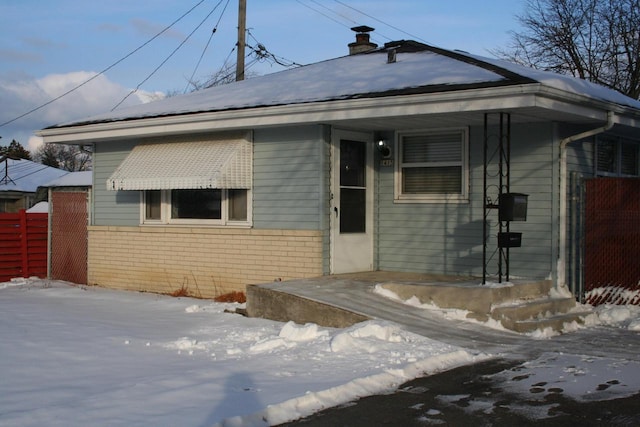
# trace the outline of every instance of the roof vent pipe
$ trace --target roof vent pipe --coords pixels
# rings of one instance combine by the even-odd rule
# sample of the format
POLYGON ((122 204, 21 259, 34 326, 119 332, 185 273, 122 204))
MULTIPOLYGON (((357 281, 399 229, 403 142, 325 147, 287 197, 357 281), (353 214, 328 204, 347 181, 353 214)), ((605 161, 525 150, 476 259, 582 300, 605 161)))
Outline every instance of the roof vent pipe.
POLYGON ((374 43, 370 42, 370 36, 369 32, 374 31, 374 28, 362 25, 364 26, 357 26, 350 29, 356 33, 356 41, 348 45, 349 49, 349 54, 353 55, 364 52, 369 51, 378 47, 378 45, 374 43))
POLYGON ((396 49, 389 49, 387 53, 387 62, 388 64, 395 63, 396 61, 396 49))

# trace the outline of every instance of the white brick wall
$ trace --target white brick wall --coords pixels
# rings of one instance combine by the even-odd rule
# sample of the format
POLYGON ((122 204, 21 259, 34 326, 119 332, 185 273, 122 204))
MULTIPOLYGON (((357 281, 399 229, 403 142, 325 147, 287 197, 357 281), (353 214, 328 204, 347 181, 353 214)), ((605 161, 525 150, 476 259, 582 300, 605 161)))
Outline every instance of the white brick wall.
POLYGON ((244 291, 247 284, 263 283, 278 280, 322 276, 322 237, 320 231, 304 230, 269 230, 177 227, 125 227, 91 226, 89 230, 88 261, 88 284, 112 288, 170 294, 184 287, 191 296, 210 298, 233 291, 244 291))

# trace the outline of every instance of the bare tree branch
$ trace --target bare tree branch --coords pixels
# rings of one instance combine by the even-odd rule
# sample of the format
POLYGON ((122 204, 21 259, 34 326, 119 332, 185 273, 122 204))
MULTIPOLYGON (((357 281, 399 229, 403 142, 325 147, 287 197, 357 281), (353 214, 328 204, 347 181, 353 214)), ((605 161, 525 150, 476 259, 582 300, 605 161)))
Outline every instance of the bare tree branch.
POLYGON ((571 75, 607 86, 636 99, 640 98, 640 0, 527 0, 525 11, 518 19, 524 28, 522 32, 512 32, 512 41, 506 49, 492 51, 495 55, 527 66, 571 75))

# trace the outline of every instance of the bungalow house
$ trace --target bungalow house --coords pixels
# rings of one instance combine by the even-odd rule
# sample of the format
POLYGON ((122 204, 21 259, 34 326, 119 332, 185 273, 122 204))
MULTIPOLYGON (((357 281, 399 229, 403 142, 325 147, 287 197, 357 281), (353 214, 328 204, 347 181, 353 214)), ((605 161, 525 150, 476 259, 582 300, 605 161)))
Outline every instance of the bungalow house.
POLYGON ((45 142, 92 145, 94 156, 92 207, 88 238, 88 283, 115 288, 168 293, 182 289, 195 296, 210 297, 257 283, 342 273, 382 270, 482 277, 487 280, 504 280, 513 277, 550 279, 561 285, 576 276, 571 256, 573 237, 580 232, 572 220, 571 177, 592 177, 601 173, 638 177, 640 102, 589 82, 410 41, 390 42, 379 48, 369 42, 368 34, 360 33, 347 56, 128 108, 40 130, 45 142))

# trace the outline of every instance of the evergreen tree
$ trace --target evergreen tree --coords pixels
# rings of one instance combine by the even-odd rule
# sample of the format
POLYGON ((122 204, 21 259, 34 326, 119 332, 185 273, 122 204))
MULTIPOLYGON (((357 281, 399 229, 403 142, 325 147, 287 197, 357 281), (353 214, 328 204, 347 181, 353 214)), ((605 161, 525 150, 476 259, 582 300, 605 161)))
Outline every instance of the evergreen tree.
POLYGON ((31 153, 22 146, 19 142, 14 139, 8 146, 4 146, 0 147, 0 157, 7 156, 11 158, 20 159, 32 160, 31 153))

